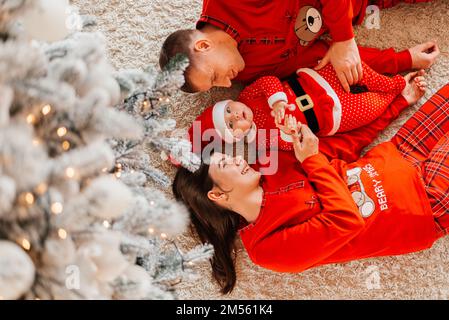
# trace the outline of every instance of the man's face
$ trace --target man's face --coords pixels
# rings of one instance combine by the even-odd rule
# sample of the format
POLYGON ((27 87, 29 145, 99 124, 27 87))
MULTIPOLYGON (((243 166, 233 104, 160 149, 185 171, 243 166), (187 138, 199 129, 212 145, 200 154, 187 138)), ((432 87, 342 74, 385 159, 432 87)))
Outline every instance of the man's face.
POLYGON ((209 50, 195 53, 195 61, 194 66, 191 67, 188 75, 192 88, 197 92, 202 92, 207 91, 213 87, 229 87, 232 85, 231 81, 244 69, 245 65, 244 61, 237 48, 237 47, 227 45, 222 43, 212 45, 209 50))

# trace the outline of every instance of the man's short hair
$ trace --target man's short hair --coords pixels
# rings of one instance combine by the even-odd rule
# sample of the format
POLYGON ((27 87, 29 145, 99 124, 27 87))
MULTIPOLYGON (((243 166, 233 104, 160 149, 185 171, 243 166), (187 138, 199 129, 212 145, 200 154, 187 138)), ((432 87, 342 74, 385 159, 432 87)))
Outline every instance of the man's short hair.
POLYGON ((186 55, 189 60, 189 65, 184 74, 185 83, 181 89, 185 92, 191 93, 195 92, 188 78, 189 71, 190 71, 194 64, 194 59, 192 46, 192 37, 196 30, 190 29, 186 29, 184 30, 179 30, 173 33, 167 37, 162 46, 159 58, 159 64, 161 69, 164 69, 173 57, 174 57, 178 54, 182 54, 186 55))

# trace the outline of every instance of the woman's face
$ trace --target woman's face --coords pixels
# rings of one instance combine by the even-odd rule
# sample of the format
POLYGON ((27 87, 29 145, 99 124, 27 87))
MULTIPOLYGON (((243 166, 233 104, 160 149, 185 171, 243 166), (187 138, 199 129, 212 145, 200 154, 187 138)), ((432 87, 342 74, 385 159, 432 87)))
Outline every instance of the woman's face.
POLYGON ((253 191, 259 186, 259 182, 261 175, 259 172, 250 167, 246 161, 241 157, 233 157, 220 153, 214 153, 211 158, 209 169, 209 174, 214 182, 220 189, 226 191, 231 197, 233 193, 237 193, 241 197, 253 191))

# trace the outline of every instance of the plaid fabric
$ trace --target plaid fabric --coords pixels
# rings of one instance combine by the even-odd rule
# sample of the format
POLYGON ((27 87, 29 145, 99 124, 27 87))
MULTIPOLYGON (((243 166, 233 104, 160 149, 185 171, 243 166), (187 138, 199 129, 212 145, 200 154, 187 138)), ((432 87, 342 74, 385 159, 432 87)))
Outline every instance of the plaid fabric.
POLYGON ((414 114, 403 126, 392 140, 404 158, 416 166, 420 167, 423 173, 423 177, 436 222, 441 228, 442 233, 446 234, 449 230, 449 83, 441 89, 414 114))
POLYGON ((388 8, 392 7, 402 2, 411 4, 425 2, 429 2, 433 0, 371 0, 370 3, 371 4, 377 5, 380 9, 388 8))

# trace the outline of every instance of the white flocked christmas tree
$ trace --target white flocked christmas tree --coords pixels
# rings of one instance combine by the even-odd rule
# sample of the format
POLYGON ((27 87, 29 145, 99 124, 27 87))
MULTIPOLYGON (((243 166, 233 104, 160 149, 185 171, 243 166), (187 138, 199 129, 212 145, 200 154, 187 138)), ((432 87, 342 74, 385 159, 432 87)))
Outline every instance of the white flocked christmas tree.
POLYGON ((99 33, 82 31, 83 26, 94 23, 92 18, 76 16, 66 0, 2 0, 0 4, 0 299, 176 299, 175 282, 194 280, 193 262, 211 258, 211 246, 200 246, 187 253, 181 252, 172 239, 184 231, 188 223, 188 214, 184 207, 166 198, 162 192, 148 186, 150 179, 163 187, 169 186, 170 181, 163 173, 152 166, 148 152, 149 147, 170 156, 173 160, 193 169, 198 165, 198 160, 188 152, 190 144, 175 135, 176 123, 169 118, 170 95, 182 85, 182 73, 188 62, 181 56, 162 73, 151 67, 144 71, 134 70, 115 71, 108 62, 104 37, 99 33))

